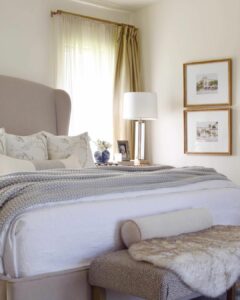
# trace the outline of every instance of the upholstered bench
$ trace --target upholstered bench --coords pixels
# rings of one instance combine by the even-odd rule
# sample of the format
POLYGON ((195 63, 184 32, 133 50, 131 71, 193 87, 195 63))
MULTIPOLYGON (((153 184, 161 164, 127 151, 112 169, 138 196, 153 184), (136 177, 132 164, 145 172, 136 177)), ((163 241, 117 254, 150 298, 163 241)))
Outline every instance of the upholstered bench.
MULTIPOLYGON (((179 279, 177 275, 170 271, 156 267, 151 264, 143 262, 137 262, 130 257, 127 250, 123 250, 104 255, 95 259, 90 266, 89 275, 89 282, 92 287, 92 300, 106 300, 106 289, 107 289, 149 300, 166 300, 164 299, 172 300, 184 298, 191 299, 202 295, 200 295, 194 292, 179 279)), ((227 294, 227 300, 234 300, 234 288, 231 288, 227 294)))

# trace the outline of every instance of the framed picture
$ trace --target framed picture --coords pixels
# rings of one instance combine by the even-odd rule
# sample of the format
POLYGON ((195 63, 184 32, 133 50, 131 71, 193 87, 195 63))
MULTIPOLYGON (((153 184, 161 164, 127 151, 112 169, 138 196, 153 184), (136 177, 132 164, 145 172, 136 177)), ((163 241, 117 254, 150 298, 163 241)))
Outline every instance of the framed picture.
POLYGON ((122 160, 125 161, 130 161, 130 157, 129 144, 127 140, 118 140, 117 143, 118 143, 118 147, 119 153, 123 154, 122 155, 122 160))
POLYGON ((220 155, 232 155, 232 116, 230 108, 209 109, 205 109, 197 110, 188 110, 184 111, 184 153, 189 154, 197 154, 220 155))
POLYGON ((217 60, 198 62, 188 63, 184 64, 183 68, 184 76, 184 107, 219 106, 227 105, 231 105, 232 101, 232 59, 223 59, 221 60, 217 60))

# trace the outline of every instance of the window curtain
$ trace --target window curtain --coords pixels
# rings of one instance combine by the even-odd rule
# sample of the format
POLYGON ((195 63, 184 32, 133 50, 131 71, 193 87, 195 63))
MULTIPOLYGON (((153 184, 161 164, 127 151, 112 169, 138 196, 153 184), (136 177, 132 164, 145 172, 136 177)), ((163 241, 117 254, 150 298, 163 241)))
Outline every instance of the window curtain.
POLYGON ((113 128, 114 139, 115 141, 119 139, 128 140, 129 144, 131 159, 134 155, 134 122, 125 120, 122 118, 123 104, 123 100, 124 92, 137 92, 143 90, 143 86, 141 74, 140 59, 139 47, 138 34, 138 29, 132 26, 123 25, 118 27, 117 48, 116 65, 115 74, 114 91, 113 114, 114 125, 113 128))
POLYGON ((135 27, 126 25, 117 25, 91 20, 77 16, 62 13, 53 17, 55 45, 55 50, 54 54, 56 63, 56 84, 58 88, 64 89, 70 94, 72 102, 72 109, 69 134, 77 134, 84 131, 88 131, 93 140, 100 139, 104 139, 110 142, 115 146, 113 148, 116 153, 116 143, 118 139, 128 140, 132 158, 134 154, 133 148, 134 146, 134 129, 133 122, 122 119, 123 105, 123 96, 125 92, 142 90, 142 82, 140 70, 140 63, 138 37, 138 31, 135 27))
POLYGON ((55 41, 56 69, 56 84, 58 88, 64 89, 70 94, 72 102, 72 108, 69 133, 73 135, 88 131, 91 138, 94 141, 101 139, 113 142, 113 128, 112 124, 113 96, 114 79, 116 60, 116 51, 117 25, 107 24, 67 14, 63 14, 54 16, 53 20, 55 41))

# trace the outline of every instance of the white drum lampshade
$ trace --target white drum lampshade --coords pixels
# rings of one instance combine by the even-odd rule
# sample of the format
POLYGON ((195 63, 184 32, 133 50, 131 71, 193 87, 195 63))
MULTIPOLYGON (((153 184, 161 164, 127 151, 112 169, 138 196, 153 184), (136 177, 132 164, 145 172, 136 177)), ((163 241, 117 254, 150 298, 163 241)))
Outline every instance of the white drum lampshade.
POLYGON ((156 93, 144 92, 129 92, 124 94, 123 119, 134 120, 153 120, 157 119, 157 97, 156 93))
POLYGON ((145 123, 142 121, 149 120, 153 120, 157 119, 158 113, 157 97, 156 93, 144 92, 128 92, 124 94, 123 117, 125 119, 131 120, 135 120, 135 160, 138 160, 139 162, 144 161, 145 151, 145 123))

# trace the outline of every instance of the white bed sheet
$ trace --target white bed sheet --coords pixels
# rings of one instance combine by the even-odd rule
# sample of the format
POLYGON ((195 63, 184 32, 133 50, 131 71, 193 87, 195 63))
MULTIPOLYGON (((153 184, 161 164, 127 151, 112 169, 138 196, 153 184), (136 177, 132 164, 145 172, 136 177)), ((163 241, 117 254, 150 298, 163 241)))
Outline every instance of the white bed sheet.
POLYGON ((214 224, 225 224, 240 225, 240 188, 229 181, 208 181, 179 187, 160 189, 140 192, 122 193, 93 197, 89 197, 78 203, 64 203, 53 207, 52 205, 32 210, 18 216, 11 225, 6 238, 4 248, 4 254, 2 258, 2 272, 12 277, 23 277, 69 269, 87 265, 96 256, 111 250, 119 249, 123 247, 120 237, 119 228, 122 221, 134 217, 155 214, 168 211, 193 207, 207 207, 213 213, 214 224))

